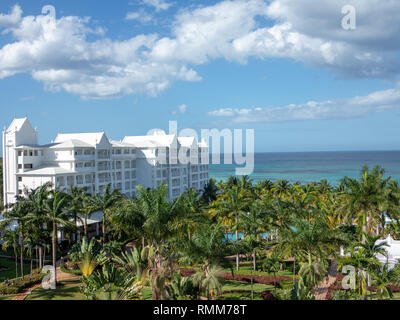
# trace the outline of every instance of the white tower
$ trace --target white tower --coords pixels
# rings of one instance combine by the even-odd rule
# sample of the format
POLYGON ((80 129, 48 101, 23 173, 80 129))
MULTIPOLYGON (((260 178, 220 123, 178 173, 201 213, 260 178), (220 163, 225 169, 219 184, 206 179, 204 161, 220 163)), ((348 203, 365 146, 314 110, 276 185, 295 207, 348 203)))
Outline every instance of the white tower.
POLYGON ((18 194, 18 182, 17 174, 19 170, 19 159, 18 152, 15 148, 22 145, 38 145, 38 136, 36 131, 32 126, 27 117, 23 118, 15 118, 7 130, 3 131, 3 138, 2 142, 3 146, 3 193, 4 205, 6 206, 15 202, 15 198, 18 194))

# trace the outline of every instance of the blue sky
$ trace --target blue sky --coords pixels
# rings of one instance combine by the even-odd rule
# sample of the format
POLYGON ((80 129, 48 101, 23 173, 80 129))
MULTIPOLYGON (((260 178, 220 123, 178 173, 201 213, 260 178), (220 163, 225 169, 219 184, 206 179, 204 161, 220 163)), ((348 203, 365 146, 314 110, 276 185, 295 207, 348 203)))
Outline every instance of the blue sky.
POLYGON ((126 135, 141 135, 153 128, 168 129, 168 120, 177 120, 180 128, 255 128, 255 151, 399 150, 400 88, 398 79, 400 23, 397 18, 400 13, 400 5, 388 0, 378 1, 343 1, 323 0, 318 8, 309 0, 280 0, 188 1, 148 0, 108 2, 88 1, 16 1, 1 0, 0 7, 0 123, 7 126, 13 118, 28 115, 33 125, 38 127, 41 143, 47 143, 59 132, 97 131, 104 129, 110 138, 119 139, 126 135), (341 6, 351 3, 357 11, 357 26, 355 30, 344 30, 341 25, 341 6), (42 13, 42 7, 49 4, 56 8, 56 21, 42 13))

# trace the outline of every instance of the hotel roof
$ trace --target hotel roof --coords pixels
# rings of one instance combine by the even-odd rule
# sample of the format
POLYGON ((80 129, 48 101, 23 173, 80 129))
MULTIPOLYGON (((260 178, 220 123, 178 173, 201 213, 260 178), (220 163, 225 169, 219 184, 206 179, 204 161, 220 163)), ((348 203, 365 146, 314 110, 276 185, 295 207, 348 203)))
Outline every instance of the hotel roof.
POLYGON ((156 131, 153 135, 141 136, 126 136, 123 140, 124 143, 130 143, 140 148, 155 147, 171 147, 173 144, 176 137, 175 135, 168 135, 163 131, 156 131))
POLYGON ((13 131, 19 131, 28 119, 27 117, 23 118, 15 118, 10 125, 7 131, 15 132, 13 131))
POLYGON ((94 147, 95 146, 100 142, 105 134, 104 132, 99 132, 97 133, 82 133, 62 134, 58 134, 54 142, 57 143, 65 142, 71 140, 78 140, 86 143, 94 147))
POLYGON ((37 176, 50 176, 59 175, 70 174, 74 174, 75 172, 68 170, 58 166, 44 166, 36 169, 30 170, 23 173, 19 173, 18 175, 22 175, 33 176, 31 175, 37 176))

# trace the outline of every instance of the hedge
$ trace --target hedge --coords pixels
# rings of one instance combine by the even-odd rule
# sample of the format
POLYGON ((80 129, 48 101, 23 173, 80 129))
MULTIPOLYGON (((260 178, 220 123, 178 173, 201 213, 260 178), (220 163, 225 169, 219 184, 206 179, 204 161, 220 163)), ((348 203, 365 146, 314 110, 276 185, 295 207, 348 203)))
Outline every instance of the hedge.
POLYGON ((40 273, 36 273, 32 275, 31 279, 29 274, 22 279, 20 278, 11 280, 10 285, 6 286, 4 282, 0 286, 0 295, 8 295, 17 294, 37 284, 41 283, 42 279, 47 275, 45 274, 40 273), (14 285, 11 285, 12 281, 14 281, 14 285))
POLYGON ((60 268, 62 272, 79 276, 83 275, 82 274, 82 273, 80 269, 72 269, 68 268, 70 267, 69 263, 65 263, 61 265, 60 268))

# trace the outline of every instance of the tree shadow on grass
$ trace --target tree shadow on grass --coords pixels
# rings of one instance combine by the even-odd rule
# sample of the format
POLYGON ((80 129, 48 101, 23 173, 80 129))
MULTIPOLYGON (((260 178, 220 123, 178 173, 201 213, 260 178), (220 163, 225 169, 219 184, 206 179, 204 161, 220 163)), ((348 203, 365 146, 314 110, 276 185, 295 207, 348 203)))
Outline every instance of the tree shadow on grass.
POLYGON ((56 290, 46 290, 41 287, 35 290, 28 296, 26 300, 85 300, 85 297, 81 293, 79 288, 80 284, 80 280, 74 280, 72 281, 67 281, 57 284, 56 290))

